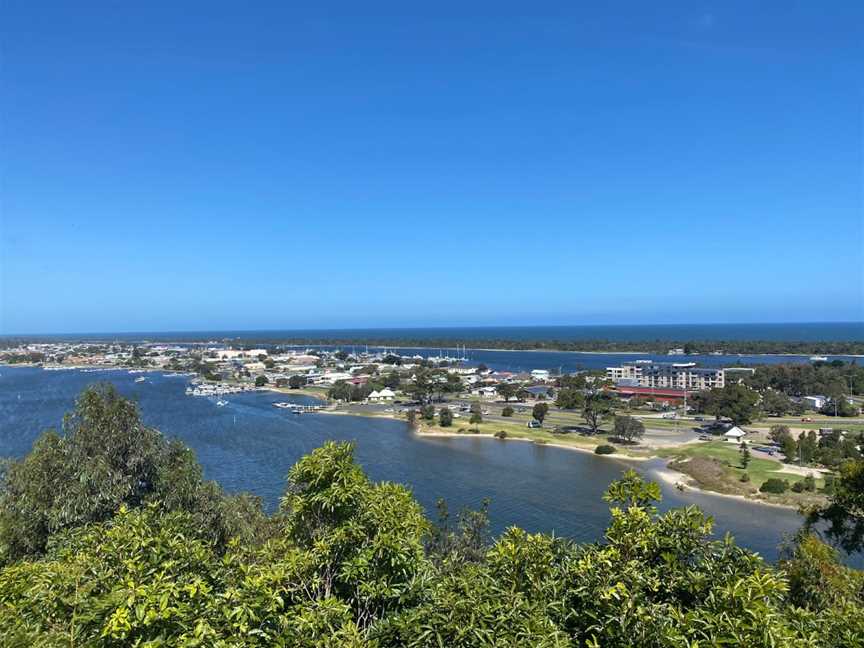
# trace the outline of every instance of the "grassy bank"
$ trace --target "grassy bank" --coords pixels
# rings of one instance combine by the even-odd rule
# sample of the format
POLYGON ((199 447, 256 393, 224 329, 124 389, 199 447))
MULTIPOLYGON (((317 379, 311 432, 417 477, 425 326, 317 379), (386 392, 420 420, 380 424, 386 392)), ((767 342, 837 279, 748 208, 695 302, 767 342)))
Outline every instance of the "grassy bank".
POLYGON ((742 463, 738 446, 724 441, 714 441, 682 446, 657 451, 656 455, 670 459, 669 467, 690 476, 699 488, 725 494, 746 496, 774 503, 795 506, 824 502, 824 480, 815 469, 812 474, 816 479, 816 491, 798 493, 788 490, 782 494, 759 493, 759 487, 770 478, 787 479, 790 485, 803 479, 803 476, 783 471, 783 464, 774 460, 752 457, 745 469, 742 463), (742 482, 741 477, 746 473, 749 477, 749 482, 742 482))

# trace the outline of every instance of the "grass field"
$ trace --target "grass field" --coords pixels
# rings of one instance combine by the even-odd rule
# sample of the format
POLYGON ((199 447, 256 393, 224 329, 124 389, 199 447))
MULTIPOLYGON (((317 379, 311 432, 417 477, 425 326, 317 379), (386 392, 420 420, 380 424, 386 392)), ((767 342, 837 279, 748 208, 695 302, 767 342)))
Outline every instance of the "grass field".
MULTIPOLYGON (((773 460, 751 457, 746 470, 751 480, 747 483, 742 483, 740 479, 745 470, 741 464, 741 455, 737 445, 723 441, 713 441, 660 450, 657 455, 675 460, 669 466, 684 472, 695 479, 701 487, 723 493, 740 494, 754 494, 766 480, 773 477, 787 480, 791 484, 801 480, 803 476, 781 471, 782 463, 773 460), (681 464, 687 459, 709 459, 717 462, 705 462, 695 461, 681 464)), ((796 493, 789 491, 781 495, 759 494, 762 499, 784 504, 795 505, 822 501, 822 496, 818 493, 824 486, 824 480, 815 469, 812 474, 816 479, 817 493, 796 493)))
MULTIPOLYGON (((430 425, 424 421, 420 422, 420 432, 470 435, 474 434, 493 435, 500 431, 505 431, 508 439, 523 439, 542 444, 552 444, 575 447, 593 451, 599 445, 608 444, 605 435, 599 434, 595 437, 584 436, 575 433, 557 434, 552 431, 552 426, 547 423, 543 428, 527 428, 527 416, 522 420, 515 419, 505 422, 496 420, 492 421, 487 420, 477 424, 469 424, 469 417, 464 415, 459 418, 455 418, 452 425, 448 427, 441 427, 437 421, 430 425)), ((639 447, 628 447, 616 446, 618 454, 634 456, 645 456, 647 450, 640 452, 639 447)))

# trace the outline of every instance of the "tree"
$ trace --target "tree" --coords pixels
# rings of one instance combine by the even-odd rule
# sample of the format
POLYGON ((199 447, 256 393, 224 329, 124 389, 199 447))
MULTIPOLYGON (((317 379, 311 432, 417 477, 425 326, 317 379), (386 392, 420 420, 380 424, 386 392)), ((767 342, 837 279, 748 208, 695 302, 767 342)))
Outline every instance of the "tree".
POLYGON ((290 389, 299 389, 305 386, 307 381, 306 377, 301 375, 293 375, 289 377, 288 384, 290 389))
POLYGON ((762 401, 761 405, 764 412, 772 416, 782 416, 789 412, 791 405, 791 400, 783 393, 769 389, 762 393, 762 401))
POLYGON ((475 414, 481 414, 482 412, 482 407, 480 403, 476 401, 475 401, 470 404, 469 409, 470 413, 475 414))
POLYGON ((858 409, 848 401, 846 396, 840 394, 835 395, 828 399, 820 410, 820 413, 828 416, 851 417, 858 415, 858 409))
POLYGON ((510 383, 499 383, 495 388, 497 393, 506 401, 508 401, 515 396, 517 390, 516 386, 510 383))
POLYGON ((38 439, 30 453, 23 459, 9 464, 0 492, 0 562, 43 553, 50 536, 110 519, 121 506, 140 507, 152 502, 167 511, 185 511, 205 527, 208 537, 221 548, 231 535, 251 533, 263 519, 258 500, 244 495, 226 498, 215 483, 203 481, 201 469, 190 450, 178 442, 166 440, 158 431, 143 424, 136 405, 118 394, 113 385, 104 384, 84 389, 71 413, 64 420, 63 436, 49 430, 38 439))
POLYGON ((627 443, 633 443, 644 436, 645 429, 644 424, 638 419, 626 415, 624 416, 616 416, 614 423, 614 433, 616 437, 627 443))
POLYGON ((723 417, 731 420, 733 424, 738 425, 748 424, 758 416, 757 406, 759 397, 756 392, 742 384, 734 383, 720 388, 711 390, 711 395, 708 405, 707 413, 712 414, 719 418, 723 417))
POLYGON ((839 475, 833 480, 831 492, 828 497, 829 501, 826 506, 815 508, 808 512, 807 527, 814 530, 821 524, 827 525, 826 535, 834 543, 849 553, 864 551, 864 459, 845 461, 840 468, 839 475))
POLYGON ((798 445, 791 434, 781 438, 781 451, 784 455, 786 461, 790 463, 795 462, 798 456, 798 445))
POLYGON ((421 403, 425 403, 430 400, 432 394, 435 388, 432 378, 432 373, 428 368, 420 367, 415 371, 414 379, 409 385, 406 390, 414 399, 421 403))
POLYGON ((441 408, 439 415, 439 422, 442 427, 448 427, 452 425, 453 415, 451 411, 447 408, 441 408))
POLYGON ((605 391, 593 391, 588 393, 585 397, 582 410, 582 415, 586 422, 589 426, 592 434, 596 435, 604 419, 613 411, 611 399, 605 391))
POLYGON ((351 386, 346 382, 340 380, 333 384, 333 385, 327 392, 328 399, 349 402, 351 398, 351 386))
POLYGON ((568 388, 563 388, 558 391, 555 402, 558 407, 562 409, 580 409, 585 401, 582 393, 580 390, 568 388))
POLYGON ((791 436, 791 432, 789 427, 785 425, 771 425, 769 432, 769 436, 773 442, 782 445, 784 438, 791 436))
POLYGON ((423 419, 429 422, 433 421, 435 416, 435 409, 433 405, 425 405, 421 407, 420 412, 423 419))
POLYGON ((483 422, 482 414, 478 413, 473 413, 469 419, 469 423, 472 425, 478 425, 483 422))
POLYGON ((750 462, 751 454, 748 445, 746 441, 742 441, 739 448, 740 460, 742 468, 746 470, 750 462))
POLYGON ((258 375, 255 379, 254 383, 256 387, 262 387, 267 384, 269 383, 269 381, 267 377, 263 375, 258 375))
POLYGON ((812 430, 800 433, 798 441, 798 456, 800 463, 807 465, 813 462, 818 446, 816 438, 816 433, 812 430))
POLYGON ((544 403, 537 403, 533 406, 532 413, 533 418, 542 424, 548 412, 549 408, 548 404, 544 403))
POLYGON ((508 405, 509 406, 505 406, 502 410, 502 417, 512 417, 514 413, 514 408, 508 405))

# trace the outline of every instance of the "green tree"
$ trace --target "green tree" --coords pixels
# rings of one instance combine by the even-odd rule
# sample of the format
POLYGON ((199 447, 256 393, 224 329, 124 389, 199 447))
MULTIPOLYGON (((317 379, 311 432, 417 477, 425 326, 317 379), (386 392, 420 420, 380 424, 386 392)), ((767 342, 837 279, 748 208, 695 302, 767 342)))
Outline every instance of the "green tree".
POLYGON ((449 408, 441 408, 439 414, 439 422, 442 427, 448 427, 452 425, 453 415, 449 408))
POLYGON ((583 405, 582 411, 582 415, 586 422, 589 426, 592 434, 597 434, 604 419, 613 412, 612 399, 605 391, 593 391, 586 394, 583 405))
POLYGON ((64 436, 50 430, 43 434, 26 457, 9 465, 0 490, 0 563, 43 552, 51 535, 110 519, 121 506, 137 507, 158 501, 163 509, 185 511, 194 517, 221 548, 232 535, 253 535, 265 527, 259 501, 246 495, 226 498, 215 483, 203 481, 201 469, 191 452, 179 442, 169 442, 158 431, 143 424, 136 404, 119 395, 113 386, 105 384, 88 388, 82 392, 73 411, 64 419, 64 436))
POLYGON ((750 462, 751 456, 748 444, 744 441, 742 441, 739 448, 740 461, 742 468, 746 470, 750 462))
POLYGON ((290 389, 299 389, 305 386, 307 381, 306 377, 301 375, 291 375, 288 381, 288 385, 290 389))
POLYGON ((327 395, 328 399, 348 402, 351 398, 351 386, 346 382, 340 380, 333 384, 333 386, 328 390, 327 395))
POLYGON ((811 430, 810 431, 800 433, 798 441, 798 456, 800 463, 807 465, 813 462, 818 446, 815 432, 811 430))
POLYGON ((547 415, 549 408, 548 404, 544 403, 537 403, 533 406, 532 413, 533 418, 542 424, 547 415))
POLYGON ((781 451, 784 455, 787 462, 791 463, 796 461, 798 458, 798 445, 791 434, 781 438, 781 451))
POLYGON ((255 379, 254 383, 256 387, 262 387, 267 384, 269 383, 269 381, 267 377, 263 375, 258 375, 255 379))
POLYGON ((782 416, 789 412, 791 408, 791 401, 784 393, 768 389, 763 393, 761 406, 764 412, 772 416, 782 416))
POLYGON ((557 392, 556 401, 555 400, 557 406, 562 409, 579 409, 582 407, 584 400, 583 394, 580 390, 567 388, 562 388, 557 392))
POLYGON ((791 432, 789 427, 785 425, 771 425, 769 432, 769 438, 776 443, 782 445, 784 439, 791 436, 791 432))
POLYGON ((616 416, 614 422, 614 436, 627 443, 632 443, 639 440, 644 435, 645 429, 644 425, 639 419, 624 415, 622 416, 616 416))
POLYGON ((509 406, 505 406, 502 410, 502 416, 505 417, 511 417, 514 415, 514 411, 513 407, 509 406))
POLYGON ((706 412, 720 418, 728 418, 736 425, 748 424, 758 417, 758 405, 759 396, 756 392, 742 384, 734 383, 726 385, 722 388, 712 390, 706 412))
POLYGON ((817 524, 822 523, 827 525, 826 535, 834 543, 849 553, 864 551, 864 459, 846 461, 841 465, 839 475, 833 480, 828 505, 810 510, 807 517, 807 528, 815 529, 817 524))
POLYGON ((499 383, 495 388, 497 393, 505 400, 505 402, 510 400, 516 395, 517 387, 510 383, 499 383))

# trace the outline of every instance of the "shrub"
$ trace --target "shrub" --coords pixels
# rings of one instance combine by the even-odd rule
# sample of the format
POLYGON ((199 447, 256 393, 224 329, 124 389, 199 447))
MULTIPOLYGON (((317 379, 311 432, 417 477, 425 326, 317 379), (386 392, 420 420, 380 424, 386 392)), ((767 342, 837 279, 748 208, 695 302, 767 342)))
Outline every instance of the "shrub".
POLYGON ((804 491, 805 489, 804 483, 803 481, 799 481, 792 484, 791 490, 796 493, 800 493, 804 491))
POLYGON ((743 472, 739 480, 740 481, 744 483, 749 483, 751 480, 748 472, 743 472))
POLYGON ((777 478, 769 478, 759 488, 760 492, 779 494, 784 493, 788 487, 788 483, 784 480, 777 478))
POLYGON ((598 445, 595 449, 595 454, 602 455, 606 455, 615 453, 616 451, 615 447, 607 444, 598 445))
POLYGON ((439 415, 439 422, 442 427, 448 427, 452 425, 453 419, 453 415, 451 411, 446 408, 441 408, 439 415))
POLYGON ((508 435, 506 431, 502 430, 495 433, 494 436, 499 439, 506 439, 508 435))
POLYGON ((502 410, 502 416, 505 417, 512 417, 514 413, 514 411, 513 407, 509 406, 505 406, 502 410))
POLYGON ((814 492, 816 489, 816 484, 814 476, 812 474, 808 474, 802 482, 804 490, 808 492, 814 492))

